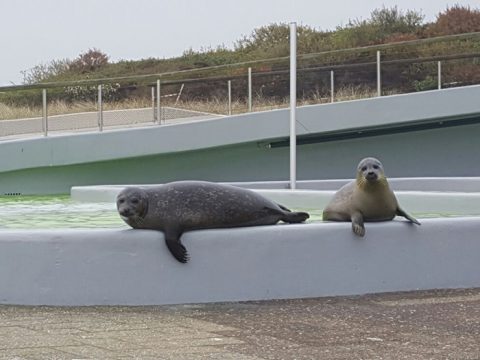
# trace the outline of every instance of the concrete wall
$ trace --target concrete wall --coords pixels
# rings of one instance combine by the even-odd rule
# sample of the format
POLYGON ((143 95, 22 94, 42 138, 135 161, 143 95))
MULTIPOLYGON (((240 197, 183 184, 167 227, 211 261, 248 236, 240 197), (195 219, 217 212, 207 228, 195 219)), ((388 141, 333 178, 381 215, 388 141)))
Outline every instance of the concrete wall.
MULTIPOLYGON (((219 181, 284 180, 289 178, 288 148, 260 148, 256 142, 219 148, 157 155, 92 163, 58 166, 50 166, 5 172, 0 174, 0 193, 46 194, 69 193, 71 186, 103 184, 133 184, 160 183, 183 179, 219 181)), ((388 177, 480 176, 480 168, 477 164, 480 151, 480 124, 461 127, 373 137, 299 146, 297 154, 298 180, 317 179, 352 178, 359 160, 366 156, 377 156, 383 163, 388 177)))
MULTIPOLYGON (((199 179, 217 181, 287 180, 289 176, 289 160, 288 147, 268 147, 272 143, 281 143, 288 135, 288 110, 278 110, 182 124, 84 134, 0 142, 0 193, 44 194, 68 193, 71 186, 103 184, 156 183, 182 179, 199 179)), ((322 105, 302 107, 298 109, 298 140, 318 137, 317 142, 298 146, 298 180, 316 179, 353 178, 357 162, 364 156, 375 156, 383 160, 388 177, 447 176, 480 176, 480 167, 476 166, 480 149, 480 86, 470 87, 322 105), (418 128, 419 124, 434 124, 440 128, 418 128), (342 135, 337 139, 331 138, 332 134, 342 135)))
POLYGON ((366 224, 366 237, 361 239, 352 234, 349 223, 321 223, 265 226, 248 228, 207 230, 184 233, 183 240, 191 256, 191 261, 186 265, 176 262, 165 246, 162 233, 148 230, 104 230, 0 231, 0 304, 46 305, 121 305, 172 304, 311 297, 442 288, 479 287, 478 265, 480 261, 480 218, 424 219, 422 226, 414 226, 403 221, 366 224))
MULTIPOLYGON (((389 177, 388 181, 391 188, 396 191, 407 191, 460 192, 480 192, 480 177, 434 177, 426 178, 422 177, 400 178, 395 178, 389 177)), ((342 186, 351 181, 353 178, 347 179, 310 180, 303 180, 297 181, 297 188, 308 190, 337 190, 342 186)), ((261 181, 259 182, 230 182, 229 184, 242 187, 256 189, 289 189, 289 181, 261 181)))
MULTIPOLYGON (((260 147, 255 143, 249 143, 234 146, 185 152, 90 163, 59 166, 49 166, 11 171, 0 173, 0 193, 47 194, 69 193, 71 186, 105 184, 132 184, 155 183, 189 179, 219 181, 287 180, 289 176, 288 148, 269 149, 260 147)), ((476 166, 480 161, 480 125, 476 125, 404 134, 388 135, 371 138, 357 139, 299 146, 297 152, 297 178, 301 180, 316 179, 353 178, 359 160, 366 156, 377 156, 383 163, 388 177, 480 176, 480 167, 476 166)))

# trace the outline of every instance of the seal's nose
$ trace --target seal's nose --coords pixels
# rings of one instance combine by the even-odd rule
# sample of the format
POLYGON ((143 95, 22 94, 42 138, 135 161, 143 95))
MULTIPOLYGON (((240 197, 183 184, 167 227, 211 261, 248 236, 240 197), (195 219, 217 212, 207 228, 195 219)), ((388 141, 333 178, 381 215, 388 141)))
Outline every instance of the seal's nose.
POLYGON ((125 217, 129 217, 131 214, 130 210, 127 208, 123 209, 120 209, 119 212, 120 215, 125 217))
POLYGON ((377 172, 372 171, 369 171, 366 175, 367 180, 376 180, 378 177, 376 173, 377 172))

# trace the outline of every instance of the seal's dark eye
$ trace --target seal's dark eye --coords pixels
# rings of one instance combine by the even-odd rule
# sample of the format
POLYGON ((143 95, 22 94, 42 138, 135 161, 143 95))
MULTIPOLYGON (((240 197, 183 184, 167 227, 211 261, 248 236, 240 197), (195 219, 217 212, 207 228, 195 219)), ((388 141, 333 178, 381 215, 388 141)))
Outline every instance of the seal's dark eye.
POLYGON ((361 170, 363 171, 366 171, 367 169, 367 167, 365 166, 364 167, 363 166, 361 170))
POLYGON ((379 166, 375 164, 376 165, 373 165, 374 170, 375 169, 379 169, 379 166))
POLYGON ((131 203, 134 204, 138 204, 139 200, 137 198, 133 198, 132 200, 131 198, 131 203))
POLYGON ((122 204, 126 201, 124 199, 120 199, 117 201, 121 204, 122 204))

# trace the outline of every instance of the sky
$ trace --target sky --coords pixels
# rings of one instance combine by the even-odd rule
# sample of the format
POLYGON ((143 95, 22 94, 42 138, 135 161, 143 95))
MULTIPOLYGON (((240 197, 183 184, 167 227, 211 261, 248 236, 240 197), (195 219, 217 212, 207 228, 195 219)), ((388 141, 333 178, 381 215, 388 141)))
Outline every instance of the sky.
POLYGON ((480 8, 480 0, 340 0, 334 1, 310 0, 24 0, 0 0, 0 86, 21 84, 23 79, 21 71, 30 69, 36 65, 60 59, 72 59, 91 48, 97 48, 109 55, 111 61, 151 58, 167 58, 179 56, 187 49, 199 50, 220 45, 232 48, 234 43, 245 35, 250 35, 254 29, 268 24, 293 22, 323 30, 333 30, 336 26, 345 25, 351 19, 368 19, 372 10, 385 6, 389 8, 395 6, 402 10, 418 10, 425 16, 425 21, 434 21, 439 13, 456 4, 467 5, 473 8, 480 8))

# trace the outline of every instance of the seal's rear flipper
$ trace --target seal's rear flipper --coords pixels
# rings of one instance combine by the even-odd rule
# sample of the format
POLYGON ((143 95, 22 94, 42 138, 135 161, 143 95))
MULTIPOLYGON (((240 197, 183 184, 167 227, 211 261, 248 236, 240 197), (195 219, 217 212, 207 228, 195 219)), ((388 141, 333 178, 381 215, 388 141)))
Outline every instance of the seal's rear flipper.
POLYGON ((396 213, 396 215, 402 216, 404 217, 413 223, 418 224, 416 225, 421 225, 421 223, 413 217, 407 213, 402 209, 399 207, 398 206, 396 213))
POLYGON ((299 223, 303 222, 309 218, 310 216, 308 213, 304 212, 285 212, 282 218, 280 219, 284 222, 289 223, 299 223))
POLYGON ((189 259, 189 256, 185 247, 180 241, 180 237, 181 233, 178 231, 169 229, 164 231, 165 237, 165 241, 168 248, 172 254, 179 262, 183 263, 187 263, 189 259))
POLYGON ((291 212, 291 210, 282 205, 277 203, 278 206, 283 210, 287 212, 291 212))

